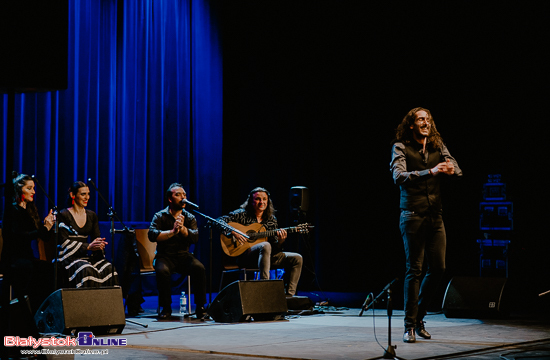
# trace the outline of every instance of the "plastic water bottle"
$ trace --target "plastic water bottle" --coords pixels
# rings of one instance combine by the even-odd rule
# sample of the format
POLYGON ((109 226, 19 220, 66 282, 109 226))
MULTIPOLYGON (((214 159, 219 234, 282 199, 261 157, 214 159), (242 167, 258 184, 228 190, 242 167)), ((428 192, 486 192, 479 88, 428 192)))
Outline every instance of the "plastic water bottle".
POLYGON ((180 298, 180 314, 185 315, 187 314, 187 300, 186 293, 184 292, 182 292, 180 298))

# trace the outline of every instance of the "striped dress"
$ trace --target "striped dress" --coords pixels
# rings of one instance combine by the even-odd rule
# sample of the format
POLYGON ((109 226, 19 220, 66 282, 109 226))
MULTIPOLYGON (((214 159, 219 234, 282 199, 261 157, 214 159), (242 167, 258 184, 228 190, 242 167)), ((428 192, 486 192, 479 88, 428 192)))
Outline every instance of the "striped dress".
POLYGON ((65 278, 68 278, 68 287, 79 288, 101 287, 118 285, 117 273, 113 266, 104 257, 103 251, 91 251, 87 250, 88 244, 88 236, 91 242, 100 236, 98 220, 97 215, 92 211, 86 209, 86 224, 82 227, 78 226, 71 213, 67 209, 63 209, 58 215, 59 223, 59 233, 58 258, 59 268, 65 278))

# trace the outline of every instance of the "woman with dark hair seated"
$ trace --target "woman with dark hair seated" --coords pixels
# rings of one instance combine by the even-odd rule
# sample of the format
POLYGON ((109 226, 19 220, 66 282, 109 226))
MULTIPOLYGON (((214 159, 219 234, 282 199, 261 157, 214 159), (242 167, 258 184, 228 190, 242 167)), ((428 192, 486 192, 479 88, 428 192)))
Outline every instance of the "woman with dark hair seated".
POLYGON ((0 258, 0 273, 4 273, 3 296, 4 301, 8 296, 9 285, 13 286, 13 298, 21 298, 26 294, 29 298, 33 314, 53 290, 53 268, 50 263, 36 257, 33 250, 32 243, 40 239, 47 242, 50 238, 50 231, 56 221, 51 209, 42 224, 40 220, 34 199, 35 191, 35 183, 30 175, 13 173, 14 202, 6 207, 2 226, 3 246, 0 258))
POLYGON ((87 185, 78 180, 69 187, 69 207, 59 212, 59 231, 60 241, 58 259, 62 271, 68 279, 68 286, 78 288, 111 286, 118 285, 117 274, 111 263, 105 260, 104 250, 107 243, 104 238, 100 237, 100 233, 97 215, 92 211, 86 209, 90 196, 90 191, 87 185), (88 237, 94 240, 88 244, 88 237))

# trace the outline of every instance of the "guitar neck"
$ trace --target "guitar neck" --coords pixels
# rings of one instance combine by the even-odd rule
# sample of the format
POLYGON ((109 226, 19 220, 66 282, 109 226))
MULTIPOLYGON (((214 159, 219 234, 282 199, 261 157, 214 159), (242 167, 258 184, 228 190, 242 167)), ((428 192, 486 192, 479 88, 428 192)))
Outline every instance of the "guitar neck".
POLYGON ((275 236, 279 230, 285 230, 289 233, 292 233, 297 232, 301 229, 298 227, 287 227, 289 228, 285 228, 270 230, 263 232, 258 232, 253 234, 254 236, 252 237, 257 238, 261 238, 275 236))

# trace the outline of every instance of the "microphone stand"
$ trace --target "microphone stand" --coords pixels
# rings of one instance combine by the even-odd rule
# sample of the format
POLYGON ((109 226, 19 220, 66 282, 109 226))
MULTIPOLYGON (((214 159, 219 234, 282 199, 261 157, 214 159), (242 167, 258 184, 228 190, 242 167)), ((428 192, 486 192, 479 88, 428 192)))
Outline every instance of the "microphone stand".
POLYGON ((48 200, 51 205, 53 205, 52 209, 52 213, 55 217, 54 231, 55 237, 55 243, 54 264, 54 291, 57 290, 58 262, 58 254, 59 232, 59 228, 58 211, 58 207, 48 194, 34 175, 30 176, 33 180, 44 193, 48 200))
MULTIPOLYGON (((213 251, 212 232, 212 228, 210 225, 210 221, 208 221, 209 227, 210 228, 209 233, 209 282, 208 286, 209 298, 209 305, 212 301, 212 267, 213 251)), ((208 219, 210 219, 211 218, 207 216, 198 211, 199 206, 189 202, 185 202, 188 204, 195 208, 196 209, 191 209, 194 213, 202 216, 208 219)), ((192 314, 187 315, 191 317, 192 314)))
MULTIPOLYGON (((226 223, 213 218, 202 213, 195 209, 191 210, 197 214, 201 216, 207 220, 209 229, 210 254, 210 262, 209 269, 210 267, 209 284, 209 303, 213 302, 212 301, 212 261, 213 245, 212 238, 213 240, 212 229, 212 225, 214 224, 218 225, 221 229, 235 231, 242 235, 248 239, 249 237, 248 235, 232 227, 226 223)), ((189 202, 186 203, 198 208, 198 206, 189 202)))
MULTIPOLYGON (((93 187, 96 191, 101 199, 108 207, 108 215, 110 219, 111 249, 111 275, 114 280, 114 272, 115 246, 114 237, 116 233, 129 234, 135 234, 135 229, 131 229, 126 226, 118 216, 111 205, 109 203, 103 196, 91 178, 88 178, 88 183, 92 184, 93 187), (115 218, 120 223, 124 226, 122 230, 115 230, 114 226, 114 222, 115 218)), ((147 324, 143 324, 135 321, 125 319, 125 321, 147 328, 148 326, 147 324)))
POLYGON ((395 351, 396 347, 391 344, 391 320, 392 312, 391 291, 391 285, 399 279, 397 277, 388 284, 385 287, 375 299, 369 304, 365 306, 368 301, 368 296, 359 316, 361 316, 363 312, 367 310, 372 306, 387 292, 387 304, 388 326, 388 346, 385 351, 382 357, 373 358, 372 360, 377 359, 396 359, 405 360, 397 356, 395 351))

